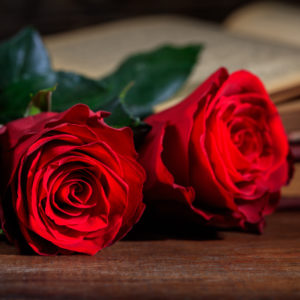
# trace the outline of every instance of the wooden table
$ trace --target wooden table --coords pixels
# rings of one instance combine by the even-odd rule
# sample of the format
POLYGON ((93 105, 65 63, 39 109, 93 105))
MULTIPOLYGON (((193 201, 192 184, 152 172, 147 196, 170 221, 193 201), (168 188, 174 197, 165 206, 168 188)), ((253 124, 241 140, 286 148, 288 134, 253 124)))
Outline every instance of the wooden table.
MULTIPOLYGON (((0 299, 173 299, 267 299, 300 299, 300 209, 285 209, 277 212, 267 218, 268 225, 263 235, 258 235, 233 232, 212 232, 208 235, 198 235, 187 230, 188 234, 156 235, 148 235, 139 240, 133 239, 119 242, 92 257, 81 255, 49 257, 29 256, 18 255, 15 248, 0 240, 0 299)), ((100 72, 109 73, 122 58, 137 51, 146 50, 164 41, 179 43, 187 42, 186 37, 201 41, 203 37, 194 22, 182 23, 182 31, 177 19, 166 22, 162 20, 161 27, 170 30, 172 34, 164 34, 155 22, 156 34, 137 34, 143 30, 133 22, 125 23, 132 29, 124 35, 120 24, 80 31, 47 39, 47 46, 52 56, 55 68, 76 71, 85 75, 100 77, 100 72)), ((300 164, 290 187, 282 192, 288 196, 297 196, 300 204, 300 164)), ((150 26, 147 21, 144 26, 150 26)))
POLYGON ((166 239, 162 238, 138 241, 130 240, 119 242, 92 257, 81 255, 49 257, 29 256, 18 255, 14 247, 7 245, 4 241, 0 241, 0 299, 7 299, 192 299, 212 299, 216 297, 226 299, 300 299, 300 210, 289 210, 279 211, 267 218, 268 225, 263 235, 257 235, 234 232, 221 232, 210 239, 203 240, 180 237, 176 239, 166 239))

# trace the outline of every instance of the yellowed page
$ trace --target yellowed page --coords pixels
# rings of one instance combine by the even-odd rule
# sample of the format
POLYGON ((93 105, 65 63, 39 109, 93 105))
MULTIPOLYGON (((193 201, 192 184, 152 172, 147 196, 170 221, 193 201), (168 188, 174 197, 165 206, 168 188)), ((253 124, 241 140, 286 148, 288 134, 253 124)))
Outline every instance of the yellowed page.
POLYGON ((281 118, 287 133, 290 133, 298 131, 300 132, 300 98, 299 98, 294 101, 288 102, 277 106, 279 114, 281 115, 281 118))
POLYGON ((55 68, 60 69, 71 70, 95 77, 102 76, 112 71, 126 56, 139 51, 145 51, 166 43, 178 45, 204 42, 205 49, 195 70, 182 93, 178 95, 179 100, 219 67, 224 65, 231 72, 238 69, 247 69, 258 75, 264 82, 267 88, 271 93, 300 84, 300 50, 278 45, 274 45, 225 32, 219 27, 191 19, 171 16, 146 17, 116 22, 75 31, 46 38, 45 41, 53 60, 55 68))
POLYGON ((246 36, 251 36, 256 38, 260 38, 265 40, 276 41, 280 43, 285 43, 288 45, 300 47, 300 8, 295 6, 289 5, 282 3, 263 2, 261 3, 254 3, 237 10, 227 18, 224 25, 227 30, 246 36))
POLYGON ((295 168, 294 175, 289 185, 282 188, 282 195, 288 197, 299 197, 300 195, 300 163, 296 163, 298 164, 295 164, 295 168))
MULTIPOLYGON (((204 42, 205 49, 191 77, 185 87, 171 103, 178 102, 209 75, 221 66, 227 67, 230 72, 240 69, 247 69, 258 75, 264 82, 269 92, 273 93, 287 87, 300 85, 300 54, 298 49, 277 45, 273 45, 268 43, 234 35, 230 33, 225 33, 221 28, 194 20, 171 16, 162 16, 158 17, 146 17, 124 21, 115 22, 110 24, 93 27, 53 36, 45 39, 46 45, 50 52, 55 68, 75 71, 93 77, 99 77, 109 73, 127 56, 135 52, 146 51, 166 43, 180 45, 204 42)), ((297 166, 296 179, 292 181, 291 186, 284 189, 284 195, 300 195, 300 189, 299 166, 297 166)), ((156 109, 161 110, 162 106, 156 109)))

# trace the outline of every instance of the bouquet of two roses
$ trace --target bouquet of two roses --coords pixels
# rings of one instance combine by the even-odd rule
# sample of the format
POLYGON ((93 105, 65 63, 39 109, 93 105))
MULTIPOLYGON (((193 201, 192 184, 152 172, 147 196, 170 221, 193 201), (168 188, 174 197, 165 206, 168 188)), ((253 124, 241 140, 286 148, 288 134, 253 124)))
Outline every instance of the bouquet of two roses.
POLYGON ((38 35, 33 29, 26 29, 10 40, 0 45, 0 107, 1 111, 0 146, 1 175, 0 190, 0 217, 2 229, 8 239, 24 251, 33 251, 39 254, 67 254, 76 252, 94 254, 125 236, 135 223, 139 221, 145 209, 150 209, 167 220, 193 220, 200 226, 213 226, 219 228, 237 228, 247 231, 262 231, 264 224, 264 216, 273 212, 280 198, 280 188, 290 180, 292 166, 290 160, 288 141, 277 111, 259 79, 248 71, 238 71, 229 75, 226 69, 220 68, 185 99, 178 104, 160 113, 153 114, 154 106, 170 98, 184 83, 196 62, 201 46, 197 45, 178 47, 165 46, 151 52, 135 55, 129 58, 112 74, 102 79, 90 79, 77 74, 52 71, 48 55, 38 35))

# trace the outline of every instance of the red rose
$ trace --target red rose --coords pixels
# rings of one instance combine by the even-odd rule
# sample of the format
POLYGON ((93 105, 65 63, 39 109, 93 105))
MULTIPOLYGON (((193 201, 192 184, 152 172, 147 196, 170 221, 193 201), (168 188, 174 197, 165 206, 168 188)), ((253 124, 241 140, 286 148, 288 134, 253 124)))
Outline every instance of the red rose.
POLYGON ((139 219, 144 209, 142 201, 142 188, 145 178, 144 169, 137 163, 131 128, 114 129, 105 124, 103 120, 109 113, 103 112, 94 113, 86 105, 77 105, 62 113, 44 113, 11 122, 1 129, 0 135, 2 151, 2 180, 4 184, 0 211, 1 215, 2 227, 10 240, 15 241, 22 247, 27 244, 36 252, 40 254, 66 254, 74 252, 93 254, 123 237, 139 219))
POLYGON ((145 186, 145 193, 146 203, 155 208, 158 212, 163 210, 169 214, 199 218, 214 226, 225 227, 237 227, 247 230, 262 230, 265 216, 273 211, 279 199, 281 186, 287 183, 289 166, 287 160, 289 149, 286 135, 277 111, 259 79, 247 71, 239 71, 230 75, 222 67, 182 102, 174 107, 152 116, 144 120, 153 127, 140 152, 141 157, 140 161, 145 168, 148 176, 145 186), (180 203, 180 210, 176 209, 180 203))

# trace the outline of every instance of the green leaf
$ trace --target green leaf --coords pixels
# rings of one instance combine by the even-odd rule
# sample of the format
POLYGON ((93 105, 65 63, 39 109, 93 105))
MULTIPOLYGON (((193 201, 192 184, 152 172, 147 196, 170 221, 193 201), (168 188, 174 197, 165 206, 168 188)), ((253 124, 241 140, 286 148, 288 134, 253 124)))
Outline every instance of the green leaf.
POLYGON ((101 108, 99 109, 104 110, 111 112, 111 115, 106 119, 106 123, 110 125, 118 128, 126 126, 129 126, 133 128, 137 127, 141 124, 140 119, 141 118, 135 117, 128 111, 124 102, 124 100, 129 90, 134 86, 134 82, 129 82, 129 83, 120 93, 116 98, 111 100, 110 102, 106 104, 102 104, 101 108))
POLYGON ((30 95, 38 93, 40 91, 56 85, 56 90, 52 97, 52 111, 63 111, 78 103, 87 103, 92 109, 96 110, 101 100, 105 98, 106 91, 99 82, 92 80, 80 75, 66 72, 53 72, 53 71, 43 76, 36 76, 16 82, 14 82, 6 87, 0 94, 0 123, 4 123, 22 117, 27 108, 30 99, 30 95))
POLYGON ((0 94, 0 109, 1 113, 0 116, 0 123, 5 123, 12 120, 23 117, 29 102, 31 98, 30 95, 36 94, 40 90, 45 89, 56 84, 56 76, 54 72, 47 75, 41 76, 34 76, 30 78, 11 83, 4 88, 0 94))
POLYGON ((39 107, 35 106, 31 105, 33 106, 29 106, 24 115, 24 117, 37 115, 38 114, 42 112, 42 111, 39 107))
POLYGON ((56 90, 56 86, 54 86, 54 87, 42 90, 41 90, 34 95, 33 95, 29 104, 25 112, 24 117, 31 116, 35 115, 42 112, 47 112, 51 111, 52 95, 52 93, 56 90))
POLYGON ((0 89, 13 82, 28 78, 33 76, 47 74, 51 69, 50 62, 47 51, 44 46, 39 34, 31 27, 25 29, 9 40, 0 44, 0 68, 1 72, 0 79, 0 89))
POLYGON ((99 82, 95 80, 76 74, 69 72, 56 72, 55 74, 56 78, 55 78, 57 85, 57 89, 53 96, 53 106, 52 104, 53 111, 63 111, 78 103, 84 103, 88 105, 92 110, 98 110, 100 103, 104 103, 108 97, 109 91, 99 82))
POLYGON ((168 99, 178 91, 185 82, 197 60, 198 54, 202 47, 201 45, 190 45, 181 47, 168 46, 164 46, 152 51, 146 53, 134 55, 130 57, 120 65, 120 66, 114 73, 100 81, 103 84, 111 91, 109 102, 118 97, 126 86, 132 81, 134 84, 127 93, 123 100, 123 104, 128 112, 133 116, 142 118, 152 113, 155 105, 168 99))
MULTIPOLYGON (((197 60, 198 54, 202 47, 201 45, 192 45, 180 47, 164 46, 149 52, 134 55, 125 60, 116 71, 104 78, 99 80, 90 79, 81 75, 68 72, 56 72, 52 70, 47 52, 38 33, 33 29, 27 28, 8 41, 0 44, 0 66, 2 71, 0 79, 0 123, 5 123, 11 120, 22 117, 27 108, 30 96, 41 90, 57 85, 57 89, 52 98, 52 110, 60 112, 65 110, 78 103, 84 103, 94 110, 106 110, 111 112, 111 116, 106 121, 114 127, 128 126, 135 127, 140 126, 140 119, 152 113, 155 105, 170 98, 185 82, 197 60)), ((27 114, 38 113, 40 108, 36 106, 30 113, 27 109, 27 114)))

